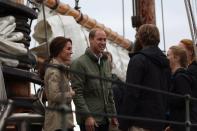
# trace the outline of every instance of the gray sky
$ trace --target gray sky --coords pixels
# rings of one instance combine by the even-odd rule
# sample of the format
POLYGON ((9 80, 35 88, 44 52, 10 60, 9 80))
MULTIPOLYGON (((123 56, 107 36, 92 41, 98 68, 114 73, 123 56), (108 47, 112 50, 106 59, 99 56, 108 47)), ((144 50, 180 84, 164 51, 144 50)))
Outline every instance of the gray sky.
MULTIPOLYGON (((164 16, 165 33, 166 49, 167 49, 172 45, 178 43, 179 40, 183 38, 191 38, 188 21, 187 19, 185 7, 184 2, 184 0, 163 0, 164 16)), ((120 34, 123 34, 123 29, 122 22, 123 24, 122 15, 122 0, 79 0, 79 6, 81 7, 81 11, 85 14, 89 15, 90 17, 95 19, 99 22, 104 24, 105 26, 109 27, 120 34)), ((132 26, 131 24, 132 8, 132 0, 124 0, 125 6, 125 37, 133 41, 134 40, 135 30, 132 26)), ((162 16, 161 18, 161 0, 155 0, 156 4, 156 10, 157 24, 160 30, 161 36, 161 40, 160 47, 163 51, 164 48, 163 41, 162 16)), ((68 4, 72 7, 74 7, 75 0, 63 0, 61 1, 67 4, 68 4)), ((193 4, 195 3, 194 1, 193 4)))

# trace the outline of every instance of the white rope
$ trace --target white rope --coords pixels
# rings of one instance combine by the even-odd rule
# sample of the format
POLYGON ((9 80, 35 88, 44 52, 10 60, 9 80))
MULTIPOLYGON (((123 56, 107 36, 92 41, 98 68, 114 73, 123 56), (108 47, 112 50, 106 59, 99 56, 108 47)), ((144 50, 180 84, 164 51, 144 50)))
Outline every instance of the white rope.
POLYGON ((50 54, 49 47, 48 38, 47 27, 46 20, 45 7, 43 2, 42 5, 43 17, 44 23, 45 37, 45 39, 47 47, 47 55, 49 58, 50 54))
POLYGON ((166 52, 166 43, 165 38, 166 40, 165 35, 165 28, 164 15, 163 2, 163 0, 161 0, 161 8, 162 22, 162 26, 163 36, 163 40, 164 44, 163 42, 164 48, 164 52, 166 52))
POLYGON ((190 1, 184 0, 186 9, 186 11, 188 19, 190 30, 192 38, 194 50, 195 58, 196 61, 197 59, 197 50, 196 46, 197 40, 197 34, 196 25, 193 14, 191 7, 191 5, 190 1))
POLYGON ((90 47, 90 44, 86 34, 85 35, 85 31, 83 27, 81 25, 81 30, 84 36, 87 46, 88 47, 90 47))
POLYGON ((122 0, 122 17, 123 31, 123 37, 125 37, 125 13, 124 0, 122 0))
POLYGON ((197 21, 197 1, 195 0, 194 1, 194 7, 195 17, 197 21))
POLYGON ((63 29, 64 37, 66 37, 65 29, 64 24, 59 14, 57 14, 59 19, 60 19, 61 25, 63 29))

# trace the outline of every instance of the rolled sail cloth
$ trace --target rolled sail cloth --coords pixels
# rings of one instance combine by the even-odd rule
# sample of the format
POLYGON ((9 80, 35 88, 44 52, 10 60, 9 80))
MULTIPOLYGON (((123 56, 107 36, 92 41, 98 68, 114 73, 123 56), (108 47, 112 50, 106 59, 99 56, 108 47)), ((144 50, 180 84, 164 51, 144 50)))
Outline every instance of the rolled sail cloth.
POLYGON ((6 16, 4 17, 0 17, 0 37, 4 39, 6 39, 10 41, 19 41, 23 39, 24 35, 22 32, 12 32, 15 30, 16 26, 15 18, 12 16, 6 16))
POLYGON ((19 32, 12 32, 14 31, 16 27, 15 18, 12 16, 6 16, 4 17, 0 17, 0 50, 9 54, 16 55, 22 55, 27 54, 27 50, 24 45, 25 44, 19 43, 16 42, 22 40, 24 36, 23 33, 19 32))
MULTIPOLYGON (((82 29, 81 25, 77 24, 75 20, 72 16, 54 15, 55 16, 50 16, 46 19, 47 29, 48 40, 49 42, 55 37, 59 36, 63 36, 72 40, 73 52, 72 58, 74 59, 75 58, 83 54, 88 45, 85 34, 81 31, 82 29)), ((40 20, 36 25, 34 28, 34 32, 33 36, 36 41, 41 45, 31 50, 35 51, 38 54, 43 54, 43 52, 46 52, 46 45, 44 49, 43 48, 43 44, 45 41, 45 30, 43 24, 44 26, 44 20, 40 20)))
POLYGON ((12 32, 13 32, 16 27, 15 18, 12 16, 8 16, 4 17, 0 17, 0 36, 4 38, 5 38, 12 32))
POLYGON ((0 38, 0 50, 9 54, 14 55, 18 55, 18 56, 27 54, 27 50, 28 49, 24 48, 24 46, 18 43, 17 43, 10 41, 0 38))
MULTIPOLYGON (((22 40, 24 36, 25 35, 21 32, 14 32, 10 33, 7 37, 6 40, 13 41, 17 41, 15 42, 22 40)), ((21 46, 25 47, 24 44, 21 44, 21 46)))
POLYGON ((2 65, 6 65, 12 67, 17 67, 19 65, 19 61, 15 59, 11 59, 2 57, 0 55, 0 63, 1 61, 2 65))

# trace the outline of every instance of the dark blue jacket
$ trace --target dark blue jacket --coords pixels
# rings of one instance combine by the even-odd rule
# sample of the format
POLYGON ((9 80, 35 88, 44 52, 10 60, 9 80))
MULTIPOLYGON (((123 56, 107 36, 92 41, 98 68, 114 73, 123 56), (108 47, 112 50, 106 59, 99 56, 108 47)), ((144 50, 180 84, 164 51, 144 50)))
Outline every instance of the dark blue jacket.
MULTIPOLYGON (((130 54, 130 60, 128 65, 126 82, 132 84, 136 84, 150 88, 164 91, 168 91, 168 90, 170 86, 170 77, 171 73, 170 71, 169 62, 166 57, 160 49, 156 46, 152 46, 141 50, 140 52, 134 54, 130 54)), ((124 93, 125 93, 122 107, 123 107, 122 111, 121 112, 122 115, 131 116, 143 117, 147 118, 160 119, 165 119, 166 106, 167 102, 167 96, 163 95, 159 93, 152 92, 136 88, 132 86, 127 86, 124 93)), ((131 120, 121 119, 120 122, 120 128, 124 131, 128 128, 132 126, 136 126, 156 131, 161 131, 164 125, 160 123, 158 123, 143 121, 131 120)))
MULTIPOLYGON (((187 72, 184 68, 180 68, 176 70, 176 71, 172 76, 172 85, 170 89, 170 92, 177 94, 184 95, 189 94, 190 96, 191 92, 191 81, 190 77, 187 72)), ((170 120, 173 121, 184 122, 186 121, 185 114, 186 113, 185 106, 185 99, 183 98, 179 98, 172 96, 170 96, 169 98, 169 102, 170 120)), ((171 124, 171 128, 175 131, 185 131, 185 127, 184 126, 172 125, 171 124)))
POLYGON ((125 85, 121 84, 117 84, 120 83, 123 83, 123 81, 118 78, 118 76, 116 74, 112 74, 112 80, 116 81, 117 82, 119 83, 113 83, 112 84, 113 93, 114 99, 116 109, 118 116, 120 113, 120 111, 122 107, 123 98, 124 94, 125 85))
MULTIPOLYGON (((197 62, 195 61, 193 61, 188 67, 188 71, 190 78, 191 76, 192 82, 192 87, 191 89, 192 93, 192 97, 193 97, 197 98, 197 62)), ((191 107, 192 105, 191 110, 191 119, 192 123, 193 123, 197 124, 197 101, 191 101, 191 107)), ((191 131, 197 131, 197 127, 193 127, 192 126, 191 131)))

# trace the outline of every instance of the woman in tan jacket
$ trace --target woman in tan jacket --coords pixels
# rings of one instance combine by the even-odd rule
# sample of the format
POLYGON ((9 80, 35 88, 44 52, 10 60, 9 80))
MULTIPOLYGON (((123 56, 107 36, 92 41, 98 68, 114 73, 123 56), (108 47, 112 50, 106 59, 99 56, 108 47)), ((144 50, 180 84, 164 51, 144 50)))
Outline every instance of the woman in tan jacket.
MULTIPOLYGON (((71 107, 71 103, 72 97, 74 93, 69 83, 69 76, 68 72, 62 71, 58 68, 53 67, 49 66, 45 66, 48 68, 45 68, 44 80, 46 96, 48 101, 48 107, 52 108, 56 108, 67 105, 65 106, 71 107)), ((62 65, 68 68, 71 62, 72 46, 72 41, 69 39, 62 37, 57 37, 52 40, 52 41, 50 45, 50 58, 48 61, 49 64, 56 65, 62 65)), ((45 114, 44 131, 61 131, 67 127, 67 131, 72 131, 74 126, 73 123, 73 118, 72 113, 63 114, 63 113, 55 111, 46 110, 45 114)))

